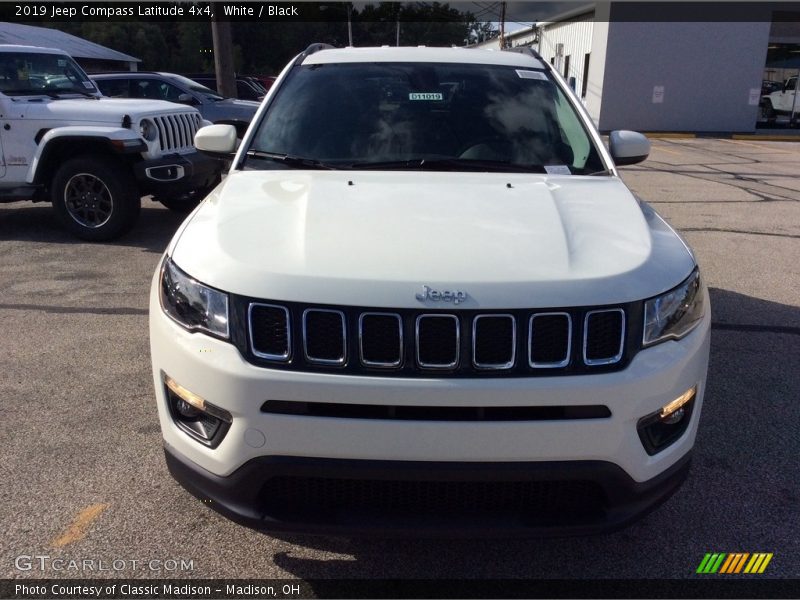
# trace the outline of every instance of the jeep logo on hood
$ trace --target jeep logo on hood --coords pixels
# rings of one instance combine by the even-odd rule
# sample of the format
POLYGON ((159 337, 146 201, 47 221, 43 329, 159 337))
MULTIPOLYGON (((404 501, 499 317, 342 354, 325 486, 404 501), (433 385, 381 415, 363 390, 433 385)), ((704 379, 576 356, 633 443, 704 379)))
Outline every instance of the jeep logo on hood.
POLYGON ((415 295, 416 299, 422 302, 429 300, 436 302, 452 302, 457 305, 465 301, 468 296, 466 292, 458 290, 436 290, 431 288, 426 285, 423 285, 423 291, 415 295))

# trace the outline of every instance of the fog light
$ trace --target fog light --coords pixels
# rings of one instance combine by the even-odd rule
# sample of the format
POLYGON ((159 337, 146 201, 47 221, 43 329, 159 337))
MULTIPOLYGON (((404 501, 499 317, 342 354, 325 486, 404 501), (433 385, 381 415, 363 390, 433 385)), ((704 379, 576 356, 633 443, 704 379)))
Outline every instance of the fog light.
POLYGON ((660 412, 660 417, 664 423, 672 424, 680 421, 685 411, 682 408, 695 397, 697 386, 694 386, 671 402, 663 407, 660 412), (677 418, 672 418, 677 416, 677 418))
POLYGON ((168 376, 163 374, 165 389, 169 410, 173 420, 178 427, 192 438, 212 448, 217 446, 227 432, 232 419, 230 413, 205 401, 202 397, 190 391, 168 376))
POLYGON ((697 386, 695 385, 674 400, 662 407, 659 411, 646 416, 639 420, 637 428, 642 443, 648 455, 654 455, 679 439, 687 429, 690 422, 697 386))

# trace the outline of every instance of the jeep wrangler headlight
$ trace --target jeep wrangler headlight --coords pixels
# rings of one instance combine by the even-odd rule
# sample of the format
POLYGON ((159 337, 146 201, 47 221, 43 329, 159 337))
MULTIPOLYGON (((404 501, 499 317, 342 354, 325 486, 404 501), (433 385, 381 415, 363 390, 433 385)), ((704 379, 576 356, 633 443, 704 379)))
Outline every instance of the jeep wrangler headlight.
POLYGON ((224 293, 206 286, 190 277, 176 266, 168 256, 162 267, 160 281, 160 291, 161 305, 166 314, 182 326, 190 330, 200 330, 222 338, 229 338, 228 303, 228 296, 224 293))
POLYGON ((702 319, 704 312, 704 290, 699 270, 695 269, 693 273, 681 284, 667 293, 646 301, 644 307, 644 326, 643 345, 648 346, 669 339, 680 339, 690 332, 702 319))
POLYGON ((154 122, 149 119, 142 119, 139 127, 140 131, 140 135, 146 140, 152 142, 157 138, 158 134, 157 128, 154 122))

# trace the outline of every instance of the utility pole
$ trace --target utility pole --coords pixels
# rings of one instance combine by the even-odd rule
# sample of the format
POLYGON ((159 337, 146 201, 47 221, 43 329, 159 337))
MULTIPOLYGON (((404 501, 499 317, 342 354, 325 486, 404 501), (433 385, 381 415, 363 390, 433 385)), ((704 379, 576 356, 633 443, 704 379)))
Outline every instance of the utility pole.
POLYGON ((353 45, 352 24, 351 20, 352 8, 352 3, 348 3, 347 8, 347 15, 348 37, 348 47, 352 47, 353 45))
POLYGON ((505 47, 505 25, 506 5, 505 1, 501 3, 501 6, 500 35, 499 36, 500 48, 502 51, 505 47))
POLYGON ((224 20, 220 21, 218 16, 223 14, 222 6, 216 3, 212 9, 215 13, 211 23, 214 54, 214 59, 218 92, 223 96, 237 98, 236 78, 235 80, 230 22, 224 20))

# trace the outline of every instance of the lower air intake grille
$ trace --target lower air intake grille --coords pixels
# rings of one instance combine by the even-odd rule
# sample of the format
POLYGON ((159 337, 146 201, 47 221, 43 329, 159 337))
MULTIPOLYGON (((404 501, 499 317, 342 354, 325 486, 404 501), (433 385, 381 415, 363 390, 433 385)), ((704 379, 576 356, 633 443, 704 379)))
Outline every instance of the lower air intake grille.
POLYGON ((280 518, 302 517, 311 520, 325 519, 331 515, 375 516, 450 517, 461 515, 483 516, 488 515, 521 517, 527 520, 547 524, 566 517, 592 519, 602 515, 606 502, 605 494, 598 484, 588 481, 421 481, 345 479, 313 477, 275 477, 265 487, 263 496, 267 514, 280 518))

